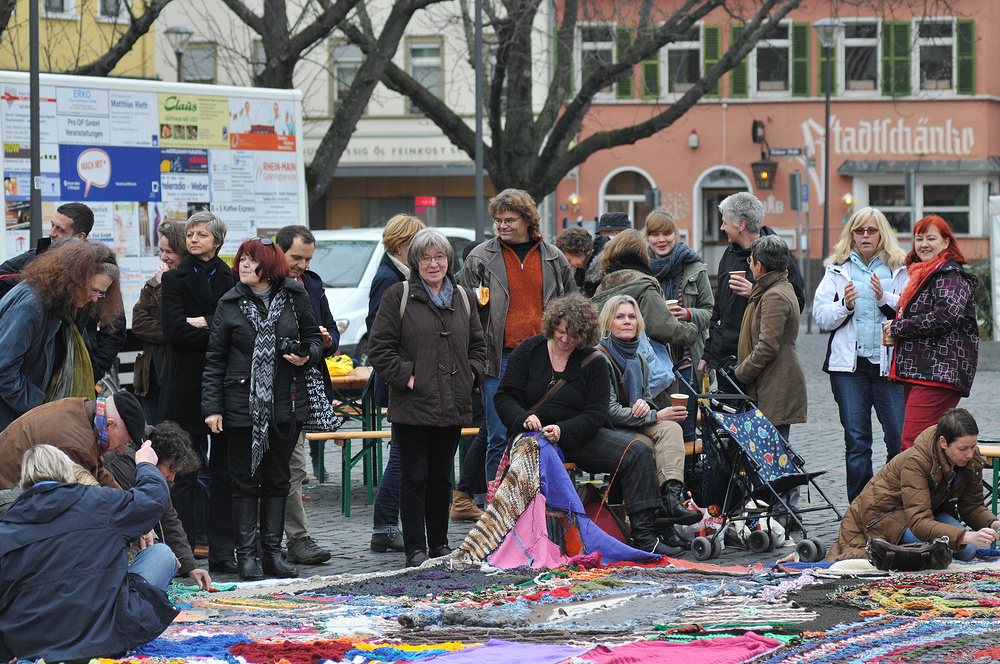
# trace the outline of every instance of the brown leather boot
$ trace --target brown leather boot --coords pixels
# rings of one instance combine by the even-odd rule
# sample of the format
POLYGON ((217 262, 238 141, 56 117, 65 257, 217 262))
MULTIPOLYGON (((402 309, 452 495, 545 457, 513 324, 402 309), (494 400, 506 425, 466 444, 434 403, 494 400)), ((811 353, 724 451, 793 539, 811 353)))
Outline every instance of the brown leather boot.
POLYGON ((475 503, 469 495, 460 491, 453 491, 453 501, 450 513, 450 518, 454 520, 461 520, 476 521, 482 516, 483 512, 475 503))

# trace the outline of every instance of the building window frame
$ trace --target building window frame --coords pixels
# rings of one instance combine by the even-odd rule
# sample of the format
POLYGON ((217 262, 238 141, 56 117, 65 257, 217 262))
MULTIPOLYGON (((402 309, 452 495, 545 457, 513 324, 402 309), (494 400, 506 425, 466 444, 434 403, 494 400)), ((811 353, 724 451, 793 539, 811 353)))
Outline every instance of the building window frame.
POLYGON ((957 19, 953 17, 920 17, 911 19, 911 90, 918 94, 957 94, 958 53, 957 48, 957 19), (947 50, 949 57, 949 79, 932 79, 936 83, 930 84, 923 79, 922 54, 924 49, 938 49, 947 50), (921 27, 946 24, 950 29, 950 36, 921 36, 921 27))
POLYGON ((985 193, 988 189, 988 179, 986 175, 965 176, 927 173, 915 176, 914 207, 906 206, 901 199, 905 186, 905 174, 855 176, 853 189, 857 208, 873 206, 881 210, 889 218, 891 226, 895 214, 913 213, 906 229, 897 228, 896 234, 906 249, 904 239, 912 238, 913 223, 928 215, 937 214, 949 220, 949 212, 968 215, 968 229, 953 228, 957 237, 981 237, 988 231, 984 214, 987 202, 985 193), (925 187, 960 186, 968 187, 968 199, 965 205, 937 205, 930 201, 925 187), (888 205, 881 201, 872 201, 871 190, 872 186, 892 186, 897 188, 897 194, 900 198, 898 204, 888 205))
POLYGON ((785 31, 785 36, 762 39, 755 46, 748 58, 749 72, 749 89, 751 97, 762 98, 784 98, 792 96, 792 21, 786 19, 779 22, 779 27, 785 31), (759 67, 761 63, 761 52, 765 49, 773 49, 784 53, 785 63, 785 78, 783 88, 778 88, 775 84, 782 81, 760 81, 759 67), (765 90, 759 87, 765 83, 765 90))
POLYGON ((80 20, 81 16, 77 11, 77 5, 76 0, 62 0, 63 10, 53 10, 47 7, 46 2, 43 1, 41 8, 41 17, 46 19, 69 20, 80 20))
MULTIPOLYGON (((336 113, 341 102, 339 79, 341 71, 347 72, 353 69, 348 79, 344 80, 347 88, 343 91, 346 93, 353 81, 364 60, 363 52, 358 46, 341 39, 334 39, 331 44, 330 55, 331 59, 330 92, 330 111, 331 117, 336 113)), ((368 115, 368 107, 366 103, 363 115, 368 115)))
MULTIPOLYGON (((586 79, 586 74, 584 66, 588 57, 586 53, 608 52, 611 56, 604 64, 614 64, 617 60, 617 46, 616 37, 618 25, 613 22, 583 22, 576 25, 577 34, 574 43, 574 79, 576 83, 575 90, 578 91, 586 79), (589 35, 584 31, 596 31, 599 30, 607 30, 607 39, 603 40, 590 39, 585 42, 584 37, 589 35)), ((616 97, 616 89, 615 82, 611 82, 594 95, 594 101, 607 102, 614 101, 616 97)))
POLYGON ((636 206, 641 206, 645 211, 645 191, 625 194, 608 194, 608 188, 617 176, 627 173, 636 174, 645 179, 649 189, 656 189, 655 180, 651 174, 638 166, 631 165, 617 168, 608 172, 601 184, 599 190, 599 208, 602 214, 611 211, 625 211, 631 220, 634 228, 643 228, 646 214, 643 214, 641 219, 636 217, 636 206), (619 210, 623 206, 626 210, 619 210))
POLYGON ((668 44, 660 50, 661 66, 663 70, 661 85, 665 95, 675 99, 682 96, 689 90, 694 87, 703 74, 704 70, 703 23, 699 21, 692 26, 687 36, 694 38, 668 44), (696 79, 692 82, 686 83, 675 83, 671 63, 671 52, 697 51, 696 79))
POLYGON ((186 46, 182 60, 182 73, 181 80, 187 82, 209 84, 216 84, 218 81, 218 46, 216 42, 212 41, 192 41, 186 46), (192 78, 188 76, 192 60, 191 59, 192 53, 197 51, 210 52, 212 58, 210 78, 192 78))
MULTIPOLYGON (((439 99, 444 100, 445 83, 444 74, 445 70, 444 45, 443 36, 408 36, 406 40, 405 59, 406 71, 410 76, 415 78, 414 73, 414 67, 425 67, 430 68, 436 65, 440 73, 440 80, 438 85, 439 99), (414 56, 414 49, 437 46, 437 56, 426 55, 414 56)), ((412 100, 408 98, 404 100, 406 114, 417 116, 426 115, 412 100)))
POLYGON ((98 22, 111 23, 117 23, 129 20, 129 13, 127 4, 128 0, 96 0, 96 19, 98 22), (117 13, 113 13, 105 11, 105 2, 111 2, 117 1, 118 10, 117 13))
MULTIPOLYGON (((842 64, 834 79, 835 93, 842 94, 846 97, 865 97, 882 95, 882 51, 881 47, 882 29, 882 22, 880 18, 874 17, 841 18, 849 27, 865 25, 873 25, 875 29, 875 37, 847 37, 847 31, 841 36, 835 49, 836 55, 835 67, 838 62, 842 64), (875 76, 872 88, 864 87, 867 79, 858 79, 852 87, 849 77, 847 54, 848 49, 869 49, 874 53, 875 71, 875 76)), ((822 56, 819 63, 822 67, 822 56)), ((820 71, 820 81, 823 75, 820 71)))

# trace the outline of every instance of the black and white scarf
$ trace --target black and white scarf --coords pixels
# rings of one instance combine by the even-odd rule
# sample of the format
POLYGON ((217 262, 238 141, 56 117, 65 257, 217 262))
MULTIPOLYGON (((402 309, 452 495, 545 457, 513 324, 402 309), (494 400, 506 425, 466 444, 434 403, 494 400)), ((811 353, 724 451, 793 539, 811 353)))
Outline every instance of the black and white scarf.
POLYGON ((251 361, 250 386, 250 410, 252 414, 252 444, 251 473, 255 472, 268 446, 269 439, 268 432, 273 411, 274 394, 273 388, 276 359, 276 324, 289 300, 288 291, 279 287, 271 300, 267 313, 267 318, 262 320, 260 312, 248 296, 241 298, 239 304, 241 310, 256 332, 256 336, 251 361))

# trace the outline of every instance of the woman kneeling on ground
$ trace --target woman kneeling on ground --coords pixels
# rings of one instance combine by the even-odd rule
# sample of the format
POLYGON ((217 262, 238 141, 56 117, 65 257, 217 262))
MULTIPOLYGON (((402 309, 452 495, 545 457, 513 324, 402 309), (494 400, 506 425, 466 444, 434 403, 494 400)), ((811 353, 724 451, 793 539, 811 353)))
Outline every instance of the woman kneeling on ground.
POLYGON ((651 449, 628 435, 604 427, 608 413, 610 386, 607 367, 590 356, 599 351, 591 347, 597 339, 598 321, 596 307, 583 295, 574 293, 550 301, 543 312, 543 333, 524 340, 511 354, 494 400, 497 412, 508 432, 508 443, 520 433, 541 431, 547 440, 561 448, 567 462, 571 462, 586 473, 619 473, 632 530, 633 546, 656 555, 677 555, 681 549, 666 546, 658 539, 654 526, 655 513, 661 505, 657 490, 655 466, 651 449), (566 381, 546 400, 542 399, 560 380, 566 381))
POLYGON ((876 474, 850 506, 841 523, 839 537, 827 557, 828 561, 864 558, 868 538, 878 537, 895 544, 928 542, 946 535, 956 560, 973 560, 977 547, 986 547, 997 538, 995 530, 1000 529, 1000 520, 983 505, 982 473, 986 461, 977 451, 978 426, 969 412, 960 407, 944 412, 937 425, 928 428, 918 436, 913 446, 895 457, 876 474), (963 521, 974 530, 967 530, 963 521))

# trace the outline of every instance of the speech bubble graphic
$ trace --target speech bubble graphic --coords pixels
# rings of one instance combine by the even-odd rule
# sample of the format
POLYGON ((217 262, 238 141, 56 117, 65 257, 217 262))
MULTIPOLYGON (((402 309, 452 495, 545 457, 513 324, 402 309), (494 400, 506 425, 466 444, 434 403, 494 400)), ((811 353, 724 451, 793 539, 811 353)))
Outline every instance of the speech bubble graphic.
POLYGON ((77 160, 77 172, 81 180, 86 182, 84 197, 86 197, 92 185, 101 188, 105 187, 110 183, 111 166, 110 159, 107 153, 103 150, 92 148, 81 152, 77 160))

